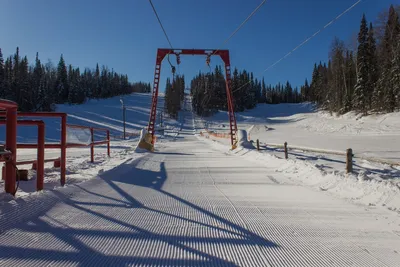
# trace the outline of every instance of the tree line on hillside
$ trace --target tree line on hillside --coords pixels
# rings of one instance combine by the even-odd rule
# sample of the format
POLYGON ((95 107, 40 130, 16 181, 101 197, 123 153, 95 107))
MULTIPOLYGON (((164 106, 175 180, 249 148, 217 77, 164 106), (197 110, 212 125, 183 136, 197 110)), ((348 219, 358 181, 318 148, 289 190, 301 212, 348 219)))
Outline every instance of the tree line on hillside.
POLYGON ((399 16, 393 4, 387 13, 382 14, 375 29, 373 23, 368 23, 364 14, 362 18, 357 39, 357 50, 348 49, 342 40, 335 38, 332 43, 328 64, 320 62, 314 65, 311 83, 306 82, 301 88, 301 95, 304 100, 314 102, 324 109, 341 114, 352 111, 366 115, 371 112, 392 112, 400 108, 400 25, 399 16))
MULTIPOLYGON (((253 108, 259 103, 268 103, 272 104, 287 103, 297 103, 303 100, 297 88, 293 88, 288 81, 285 85, 279 84, 275 86, 270 85, 266 86, 265 81, 254 78, 254 74, 245 70, 239 71, 236 67, 232 74, 231 88, 233 95, 235 110, 239 112, 253 108)), ((227 106, 226 85, 224 76, 221 66, 216 66, 213 72, 207 73, 199 73, 191 82, 191 89, 193 109, 198 115, 205 116, 210 115, 218 110, 227 110, 227 106)))
POLYGON ((45 64, 42 63, 37 53, 34 65, 30 66, 26 56, 20 57, 19 47, 14 54, 5 59, 0 48, 0 98, 15 101, 18 105, 20 111, 55 111, 55 104, 61 104, 65 103, 74 104, 79 104, 84 103, 87 99, 100 98, 105 98, 137 92, 151 92, 151 87, 149 83, 129 83, 127 75, 118 74, 113 70, 110 71, 106 66, 100 68, 98 64, 94 70, 86 68, 83 71, 70 65, 67 66, 62 55, 57 66, 54 66, 50 61, 45 64))
POLYGON ((181 104, 184 99, 185 82, 185 78, 184 75, 176 75, 178 76, 174 77, 172 81, 168 77, 166 82, 165 97, 165 110, 170 116, 171 117, 176 119, 178 117, 178 113, 181 109, 181 104))

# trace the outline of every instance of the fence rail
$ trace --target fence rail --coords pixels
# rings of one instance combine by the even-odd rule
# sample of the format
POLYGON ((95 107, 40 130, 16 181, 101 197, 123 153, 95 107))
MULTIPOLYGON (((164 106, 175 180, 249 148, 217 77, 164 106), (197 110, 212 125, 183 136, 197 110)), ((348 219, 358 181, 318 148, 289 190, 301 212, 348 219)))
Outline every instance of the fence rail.
POLYGON ((91 141, 89 145, 75 144, 67 144, 67 114, 55 112, 17 112, 18 107, 16 103, 6 100, 0 99, 0 124, 5 126, 6 135, 5 146, 0 146, 0 161, 5 162, 3 175, 5 191, 15 196, 16 190, 16 175, 18 173, 17 165, 33 164, 32 168, 37 170, 37 190, 42 190, 44 181, 44 162, 54 162, 54 166, 61 168, 60 182, 62 186, 65 184, 66 172, 66 148, 90 146, 91 150, 91 162, 94 162, 94 147, 100 145, 107 144, 107 153, 110 157, 110 133, 108 129, 103 128, 74 125, 68 125, 68 127, 90 129, 91 133, 91 141), (21 120, 21 118, 60 118, 60 143, 45 143, 45 123, 40 120, 21 120), (38 126, 38 139, 37 143, 17 143, 17 125, 38 126), (38 149, 37 159, 17 161, 17 149, 38 149), (61 153, 60 158, 52 159, 44 159, 44 149, 60 149, 61 153), (106 134, 106 140, 94 141, 94 131, 104 131, 106 134))
MULTIPOLYGON (((258 139, 255 141, 250 139, 250 134, 248 134, 249 141, 255 143, 256 149, 260 151, 260 146, 263 145, 266 147, 280 148, 283 149, 283 152, 286 159, 289 157, 288 152, 290 150, 297 150, 306 152, 317 153, 332 155, 341 156, 345 157, 346 163, 346 172, 352 172, 353 168, 353 160, 356 159, 363 160, 375 163, 383 164, 391 166, 400 166, 400 162, 385 159, 370 157, 359 156, 350 148, 345 151, 329 150, 300 146, 295 146, 289 145, 286 141, 282 144, 270 143, 263 143, 258 139)), ((200 132, 200 135, 207 137, 212 136, 218 138, 230 138, 230 134, 222 133, 218 133, 214 131, 210 131, 206 128, 205 132, 200 132)))

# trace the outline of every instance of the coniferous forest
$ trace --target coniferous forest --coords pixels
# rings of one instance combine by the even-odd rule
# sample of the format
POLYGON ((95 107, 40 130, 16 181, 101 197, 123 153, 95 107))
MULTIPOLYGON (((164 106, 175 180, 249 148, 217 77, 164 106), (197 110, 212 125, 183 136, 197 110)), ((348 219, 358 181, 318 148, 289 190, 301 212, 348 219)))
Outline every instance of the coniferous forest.
POLYGON ((368 22, 366 16, 362 17, 356 43, 353 49, 346 46, 344 41, 335 38, 332 43, 328 63, 321 63, 315 64, 310 85, 306 82, 301 88, 301 94, 304 101, 312 101, 324 109, 341 114, 352 111, 365 115, 375 112, 392 112, 400 109, 400 26, 399 15, 400 7, 391 6, 389 11, 381 14, 375 24, 368 22))
MULTIPOLYGON (((235 111, 239 112, 256 107, 257 103, 268 103, 272 104, 285 103, 297 103, 302 101, 298 88, 293 88, 289 82, 285 84, 279 84, 275 86, 270 85, 266 86, 265 81, 254 78, 253 73, 244 70, 240 72, 236 67, 232 73, 232 89, 235 106, 235 111)), ((209 115, 218 110, 227 110, 227 101, 224 75, 221 66, 216 66, 212 73, 199 73, 191 82, 191 93, 193 97, 193 109, 198 115, 205 116, 209 115)))
MULTIPOLYGON (((362 16, 356 40, 349 43, 334 37, 330 49, 328 62, 315 63, 310 83, 307 79, 300 88, 293 88, 289 82, 275 85, 267 85, 264 79, 257 79, 252 72, 235 68, 232 73, 232 88, 235 108, 238 112, 253 108, 259 103, 268 103, 273 104, 284 103, 313 102, 320 108, 340 114, 353 111, 366 115, 375 112, 392 112, 400 109, 400 23, 399 16, 400 6, 391 6, 388 10, 381 13, 373 23, 368 21, 366 17, 362 16)), ((55 109, 55 104, 80 104, 89 99, 107 98, 134 92, 151 92, 151 83, 129 83, 127 75, 120 74, 105 66, 96 65, 94 69, 85 68, 84 70, 67 65, 62 54, 57 65, 50 62, 42 63, 37 53, 34 64, 29 64, 27 57, 22 57, 18 47, 14 54, 4 59, 0 48, 0 98, 8 99, 17 102, 21 111, 51 111, 55 109)), ((209 115, 217 110, 227 110, 225 81, 222 66, 216 66, 214 70, 206 73, 200 73, 191 80, 190 87, 193 98, 193 110, 200 115, 209 115)), ((184 96, 185 78, 178 75, 174 80, 168 79, 166 84, 165 105, 166 111, 173 117, 177 117, 184 96)))
POLYGON ((178 75, 171 81, 168 77, 166 82, 165 97, 165 103, 164 101, 165 107, 164 106, 165 110, 172 118, 178 118, 178 113, 181 109, 181 104, 184 99, 185 82, 185 78, 184 75, 178 75))
POLYGON ((129 83, 127 75, 118 74, 112 70, 111 71, 105 66, 100 67, 97 63, 95 69, 87 69, 81 70, 70 65, 67 66, 62 55, 56 67, 51 61, 43 64, 37 54, 34 64, 30 65, 26 56, 21 57, 19 49, 17 47, 15 54, 5 59, 0 48, 0 98, 11 100, 17 103, 21 111, 55 111, 55 104, 82 104, 88 99, 93 99, 106 98, 136 92, 151 92, 151 85, 148 83, 129 83))
MULTIPOLYGON (((232 88, 236 112, 254 108, 257 103, 268 103, 272 104, 285 103, 312 102, 322 109, 341 114, 351 111, 355 111, 364 115, 374 112, 392 112, 400 109, 400 27, 399 16, 400 6, 391 6, 388 11, 382 12, 374 23, 368 21, 364 14, 362 18, 356 42, 348 44, 338 38, 334 38, 330 48, 329 59, 327 63, 318 62, 314 66, 311 82, 306 79, 304 84, 299 88, 293 88, 290 83, 266 86, 264 79, 260 80, 254 79, 252 72, 234 70, 232 77, 232 88)), ((220 66, 217 66, 213 73, 199 73, 191 82, 191 92, 193 96, 193 108, 197 114, 207 116, 218 110, 227 110, 224 75, 220 66)))

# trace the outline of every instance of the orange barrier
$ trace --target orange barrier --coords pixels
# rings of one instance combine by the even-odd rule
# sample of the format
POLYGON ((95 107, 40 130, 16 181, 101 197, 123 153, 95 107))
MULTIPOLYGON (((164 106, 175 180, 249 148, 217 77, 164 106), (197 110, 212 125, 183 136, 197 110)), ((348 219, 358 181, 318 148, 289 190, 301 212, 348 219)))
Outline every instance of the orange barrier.
POLYGON ((231 138, 231 134, 227 133, 218 133, 211 131, 206 130, 206 132, 205 133, 201 132, 200 133, 201 136, 205 136, 208 137, 204 134, 206 133, 209 135, 207 136, 212 136, 218 138, 230 139, 231 138))

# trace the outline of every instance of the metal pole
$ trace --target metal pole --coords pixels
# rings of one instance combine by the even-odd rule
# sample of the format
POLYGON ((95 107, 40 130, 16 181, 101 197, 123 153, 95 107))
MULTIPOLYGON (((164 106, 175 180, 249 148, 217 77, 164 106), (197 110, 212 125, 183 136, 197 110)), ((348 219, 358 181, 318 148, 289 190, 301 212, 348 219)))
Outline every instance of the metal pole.
POLYGON ((17 142, 16 138, 17 134, 17 107, 7 108, 6 115, 6 149, 12 153, 12 158, 5 163, 5 171, 6 175, 5 180, 5 189, 6 193, 15 194, 16 176, 16 170, 15 168, 17 148, 17 142))
POLYGON ((90 128, 91 136, 91 140, 90 153, 91 153, 90 157, 91 159, 91 163, 94 163, 94 129, 92 128, 90 128))
POLYGON ((123 125, 124 129, 124 140, 126 140, 126 108, 124 104, 123 107, 123 117, 124 127, 123 125))
POLYGON ((110 156, 110 132, 111 131, 107 130, 107 142, 108 140, 107 147, 107 152, 109 158, 110 156))
POLYGON ((67 115, 65 114, 63 114, 61 118, 61 161, 60 159, 61 167, 61 186, 64 186, 66 181, 66 161, 67 141, 67 128, 66 124, 67 120, 67 115))
POLYGON ((38 124, 38 141, 37 162, 37 178, 36 190, 38 191, 43 190, 44 184, 44 171, 45 151, 45 124, 42 122, 38 124))

